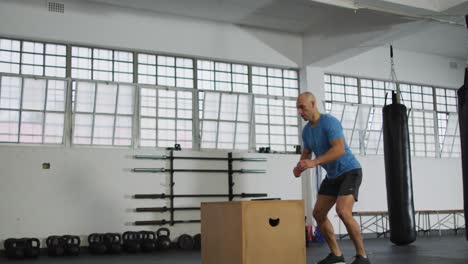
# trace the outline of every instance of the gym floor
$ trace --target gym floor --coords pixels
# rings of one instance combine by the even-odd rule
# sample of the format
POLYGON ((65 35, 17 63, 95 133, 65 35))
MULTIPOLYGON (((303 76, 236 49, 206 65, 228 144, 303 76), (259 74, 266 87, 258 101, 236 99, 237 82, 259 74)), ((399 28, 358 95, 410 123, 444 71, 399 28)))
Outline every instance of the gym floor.
MULTIPOLYGON (((463 233, 456 235, 433 236, 427 237, 418 237, 414 243, 408 246, 401 247, 393 245, 388 238, 370 239, 365 239, 365 245, 372 263, 377 264, 388 264, 403 263, 420 264, 443 263, 465 264, 468 263, 468 241, 466 241, 463 233)), ((68 264, 83 263, 92 264, 96 263, 105 264, 128 264, 132 263, 147 264, 161 263, 176 264, 201 264, 201 259, 200 252, 192 251, 186 251, 172 250, 174 251, 161 252, 150 254, 142 254, 132 255, 128 254, 96 256, 87 254, 86 251, 77 257, 65 257, 55 258, 42 255, 36 260, 19 260, 9 261, 4 257, 0 258, 0 262, 23 263, 32 263, 36 264, 49 263, 68 264)), ((326 244, 322 243, 318 244, 314 242, 307 250, 307 264, 315 263, 329 252, 326 244)), ((354 253, 354 249, 351 241, 346 239, 339 242, 346 259, 347 263, 351 263, 354 253)))

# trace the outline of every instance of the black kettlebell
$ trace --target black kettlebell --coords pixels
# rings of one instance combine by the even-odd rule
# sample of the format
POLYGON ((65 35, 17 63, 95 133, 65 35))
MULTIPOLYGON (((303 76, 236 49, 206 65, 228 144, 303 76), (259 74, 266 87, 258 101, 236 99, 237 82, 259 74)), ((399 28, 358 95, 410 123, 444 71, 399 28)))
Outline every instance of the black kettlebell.
POLYGON ((160 249, 165 250, 170 248, 171 247, 170 232, 168 228, 159 228, 156 232, 156 237, 157 235, 156 242, 157 248, 160 249))
POLYGON ((121 240, 122 242, 121 235, 118 233, 106 233, 104 237, 104 242, 107 248, 107 253, 114 254, 119 254, 121 251, 122 246, 121 245, 121 240))
POLYGON ((103 234, 93 233, 88 236, 89 250, 92 254, 102 254, 106 253, 107 249, 106 245, 104 243, 104 238, 103 234))
POLYGON ((62 237, 65 243, 65 254, 71 256, 78 256, 80 253, 80 247, 81 241, 79 237, 78 236, 66 235, 62 236, 62 237))
POLYGON ((196 250, 200 250, 201 248, 201 234, 199 234, 201 233, 197 234, 193 236, 194 244, 194 249, 196 250))
POLYGON ((153 252, 156 248, 156 237, 154 232, 148 231, 141 231, 139 232, 140 238, 140 243, 142 251, 148 253, 153 252))
POLYGON ((180 249, 187 250, 192 250, 194 246, 194 241, 192 237, 190 235, 186 234, 183 234, 179 236, 177 240, 177 244, 180 249))
POLYGON ((40 243, 39 239, 35 238, 26 238, 25 241, 25 246, 24 255, 29 258, 36 258, 39 256, 40 252, 40 243))
POLYGON ((61 236, 49 236, 46 241, 46 244, 48 249, 47 251, 49 256, 63 256, 65 252, 65 243, 61 236))
POLYGON ((123 247, 126 252, 131 253, 136 253, 140 251, 140 245, 139 236, 138 232, 129 231, 125 231, 122 236, 123 240, 123 247))
POLYGON ((11 238, 4 240, 4 245, 6 256, 11 259, 20 259, 24 258, 25 243, 26 242, 19 239, 11 238))

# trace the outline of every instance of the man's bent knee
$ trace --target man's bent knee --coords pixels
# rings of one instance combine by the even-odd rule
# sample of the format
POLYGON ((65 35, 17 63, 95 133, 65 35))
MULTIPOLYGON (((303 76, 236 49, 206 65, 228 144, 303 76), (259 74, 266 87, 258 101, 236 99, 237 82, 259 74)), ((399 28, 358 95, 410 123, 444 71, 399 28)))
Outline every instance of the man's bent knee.
POLYGON ((322 211, 318 210, 314 210, 313 212, 313 216, 316 221, 320 224, 325 221, 326 221, 327 217, 327 212, 322 211))
POLYGON ((342 221, 348 221, 352 219, 352 212, 350 210, 342 208, 337 208, 336 210, 337 214, 342 221))

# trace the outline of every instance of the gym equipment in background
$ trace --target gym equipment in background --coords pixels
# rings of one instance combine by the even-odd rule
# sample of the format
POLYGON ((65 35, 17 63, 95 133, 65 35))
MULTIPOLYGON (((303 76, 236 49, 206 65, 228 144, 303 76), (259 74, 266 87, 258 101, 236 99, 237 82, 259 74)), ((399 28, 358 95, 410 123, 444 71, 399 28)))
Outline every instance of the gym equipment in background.
POLYGON ((62 236, 62 237, 65 243, 65 254, 69 256, 77 256, 80 254, 80 250, 81 238, 80 240, 79 236, 67 235, 62 236))
POLYGON ((399 88, 394 69, 393 58, 393 49, 391 45, 390 50, 391 57, 392 83, 396 84, 396 92, 392 90, 392 104, 383 107, 383 131, 384 153, 386 180, 387 196, 390 230, 390 241, 397 245, 406 245, 416 241, 416 229, 414 207, 410 148, 407 110, 406 106, 399 103, 400 93, 399 88))
POLYGON ((65 253, 65 241, 61 236, 57 236, 53 235, 54 236, 50 236, 46 239, 47 251, 48 255, 51 256, 63 256, 65 253))
POLYGON ((168 169, 164 168, 133 168, 132 172, 157 173, 170 172, 170 194, 136 194, 132 197, 136 199, 170 199, 170 207, 148 207, 136 208, 135 212, 170 212, 170 219, 153 220, 145 221, 135 221, 133 225, 162 225, 171 224, 169 225, 188 223, 200 223, 200 220, 196 219, 188 220, 174 220, 174 211, 183 211, 200 210, 200 207, 174 207, 174 198, 191 198, 218 197, 227 197, 231 201, 236 197, 242 198, 267 197, 267 193, 247 193, 233 194, 233 188, 234 184, 233 175, 236 173, 266 173, 266 170, 252 169, 243 169, 233 170, 233 161, 248 162, 263 162, 268 161, 264 158, 248 158, 244 157, 238 158, 233 158, 232 153, 228 153, 228 158, 220 157, 195 157, 173 156, 174 152, 171 150, 169 155, 134 155, 135 159, 163 160, 167 159, 170 161, 170 165, 168 169), (174 172, 195 172, 218 173, 228 173, 228 194, 174 194, 174 172), (222 161, 228 161, 228 169, 174 169, 174 159, 185 160, 199 160, 222 161))
MULTIPOLYGON (((465 71, 464 85, 458 90, 458 106, 459 124, 460 130, 461 150, 462 168, 463 182, 464 204, 464 215, 467 216, 468 214, 468 68, 466 68, 465 71)), ((468 241, 468 233, 465 231, 466 238, 468 241)), ((465 218, 465 227, 467 222, 466 217, 465 218)), ((468 20, 468 16, 466 16, 467 22, 468 20)))
POLYGON ((156 237, 157 235, 156 242, 157 249, 163 250, 167 250, 168 249, 171 247, 170 232, 168 228, 159 228, 156 232, 156 237))

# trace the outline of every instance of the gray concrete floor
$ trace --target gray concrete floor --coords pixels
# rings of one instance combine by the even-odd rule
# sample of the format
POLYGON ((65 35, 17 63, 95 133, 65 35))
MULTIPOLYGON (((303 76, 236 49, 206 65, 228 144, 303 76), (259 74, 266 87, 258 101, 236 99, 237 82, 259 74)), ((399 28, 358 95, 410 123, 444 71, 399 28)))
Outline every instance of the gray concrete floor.
MULTIPOLYGON (((451 235, 423 237, 418 237, 414 243, 408 246, 396 246, 391 243, 388 238, 383 238, 373 239, 369 238, 364 240, 365 246, 372 263, 377 264, 388 264, 403 263, 420 264, 443 263, 468 264, 468 241, 466 241, 463 233, 458 235, 451 235)), ((91 264, 97 263, 104 264, 131 264, 129 263, 148 264, 164 263, 173 264, 197 264, 201 263, 200 252, 192 251, 186 251, 172 250, 165 252, 157 252, 150 254, 141 254, 133 255, 127 254, 98 256, 90 255, 85 251, 79 257, 63 257, 55 258, 42 255, 36 260, 8 260, 4 257, 0 257, 0 262, 17 263, 30 263, 41 264, 45 263, 70 264, 82 263, 91 264)), ((307 264, 315 263, 329 253, 328 248, 326 244, 318 243, 313 243, 307 250, 307 264)), ((349 239, 338 241, 346 258, 346 263, 351 263, 354 252, 354 247, 349 239)))

